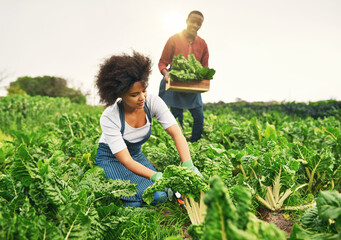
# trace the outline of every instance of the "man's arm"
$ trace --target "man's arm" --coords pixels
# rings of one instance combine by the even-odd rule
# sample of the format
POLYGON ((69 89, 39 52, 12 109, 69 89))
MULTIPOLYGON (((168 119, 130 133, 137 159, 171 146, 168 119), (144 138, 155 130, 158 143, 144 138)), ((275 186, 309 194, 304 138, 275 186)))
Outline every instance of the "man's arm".
POLYGON ((209 63, 208 65, 209 56, 209 53, 208 48, 206 42, 205 45, 201 59, 201 61, 200 61, 202 65, 202 66, 207 67, 208 67, 209 63))
POLYGON ((171 64, 173 58, 174 50, 174 41, 171 39, 173 38, 169 38, 166 43, 163 50, 158 64, 159 70, 164 77, 166 73, 168 73, 167 67, 171 64))

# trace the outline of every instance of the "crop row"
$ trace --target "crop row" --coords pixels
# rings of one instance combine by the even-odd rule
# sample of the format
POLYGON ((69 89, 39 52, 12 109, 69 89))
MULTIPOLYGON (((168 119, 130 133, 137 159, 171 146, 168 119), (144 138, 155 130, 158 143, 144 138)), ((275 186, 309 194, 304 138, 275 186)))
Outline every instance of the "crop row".
MULTIPOLYGON (((0 238, 5 239, 66 239, 73 238, 96 239, 124 239, 129 237, 121 233, 134 216, 155 217, 156 211, 148 206, 138 209, 123 208, 119 200, 123 196, 135 194, 135 186, 127 182, 104 178, 103 170, 93 165, 100 131, 99 120, 103 107, 74 104, 63 98, 33 97, 22 95, 0 99, 0 182, 1 186, 0 199, 0 238)), ((211 186, 215 182, 220 188, 217 192, 231 191, 231 199, 242 199, 251 209, 264 208, 273 211, 308 206, 314 202, 322 191, 341 189, 341 141, 339 109, 335 108, 330 116, 318 117, 291 115, 284 111, 266 111, 262 112, 237 110, 228 106, 205 109, 205 125, 202 139, 194 143, 189 143, 192 159, 204 176, 203 182, 211 186), (244 191, 246 195, 238 197, 244 191)), ((160 124, 153 122, 151 138, 144 144, 142 149, 147 158, 155 164, 160 171, 165 171, 169 165, 179 166, 180 161, 175 146, 160 124)), ((166 233, 162 236, 151 231, 140 236, 146 239, 164 239, 181 233, 166 233)), ((204 225, 198 231, 192 230, 193 235, 206 236, 217 227, 210 227, 204 225)), ((184 135, 190 137, 192 123, 186 111, 184 135)), ((236 221, 244 221, 235 217, 240 209, 233 215, 236 221)), ((233 207, 227 198, 224 198, 229 207, 233 207)), ((247 220, 239 226, 247 227, 247 220)), ((329 233, 336 233, 333 228, 329 233)))

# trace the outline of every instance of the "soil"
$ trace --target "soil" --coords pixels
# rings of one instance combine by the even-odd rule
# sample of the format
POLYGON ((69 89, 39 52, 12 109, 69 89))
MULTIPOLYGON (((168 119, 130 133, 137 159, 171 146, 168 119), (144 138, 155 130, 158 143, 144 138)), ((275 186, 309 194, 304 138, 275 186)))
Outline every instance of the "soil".
POLYGON ((292 228, 294 224, 290 219, 286 219, 283 214, 284 213, 278 212, 273 212, 266 210, 262 210, 257 217, 269 223, 273 223, 280 229, 286 232, 287 239, 290 236, 292 228))

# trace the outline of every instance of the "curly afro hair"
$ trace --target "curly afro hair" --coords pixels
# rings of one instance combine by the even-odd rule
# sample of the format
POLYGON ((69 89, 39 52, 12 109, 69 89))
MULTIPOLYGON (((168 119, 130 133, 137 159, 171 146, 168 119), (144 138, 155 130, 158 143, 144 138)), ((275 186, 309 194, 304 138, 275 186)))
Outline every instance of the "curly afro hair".
POLYGON ((135 51, 134 50, 132 56, 126 54, 118 55, 114 55, 104 61, 104 63, 100 65, 100 69, 96 81, 96 85, 100 97, 100 101, 107 106, 109 106, 115 103, 117 99, 129 91, 129 90, 134 83, 140 81, 144 87, 147 87, 152 64, 151 59, 135 51))

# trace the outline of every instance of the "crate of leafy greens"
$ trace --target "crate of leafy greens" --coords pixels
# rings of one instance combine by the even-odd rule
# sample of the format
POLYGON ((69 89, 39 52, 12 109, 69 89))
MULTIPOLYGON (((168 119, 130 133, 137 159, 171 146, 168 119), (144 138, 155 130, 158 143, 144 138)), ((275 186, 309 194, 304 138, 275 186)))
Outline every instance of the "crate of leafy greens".
POLYGON ((174 57, 172 63, 171 70, 169 73, 171 80, 166 83, 166 90, 168 91, 191 92, 195 92, 199 93, 208 91, 210 87, 210 80, 212 80, 214 75, 216 71, 214 69, 202 66, 200 62, 196 60, 194 54, 188 54, 188 60, 182 55, 184 54, 180 54, 174 57))

